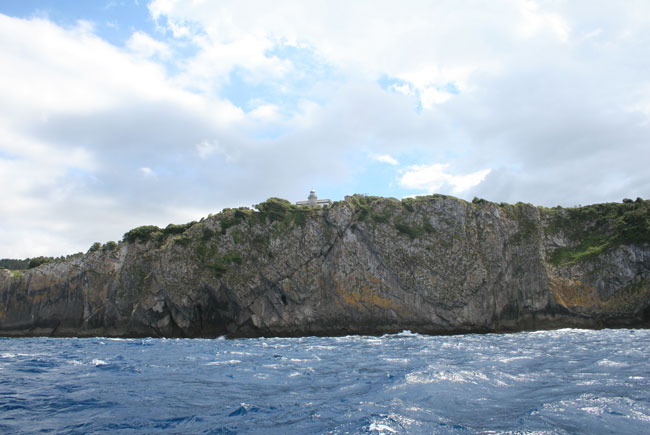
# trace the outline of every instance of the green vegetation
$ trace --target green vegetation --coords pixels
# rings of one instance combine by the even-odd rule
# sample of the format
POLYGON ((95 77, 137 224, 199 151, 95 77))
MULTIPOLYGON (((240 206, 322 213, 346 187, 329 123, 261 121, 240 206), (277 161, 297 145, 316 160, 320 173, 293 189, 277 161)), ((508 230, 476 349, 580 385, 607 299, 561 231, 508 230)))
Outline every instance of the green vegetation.
POLYGON ((237 252, 231 252, 220 258, 219 259, 220 262, 225 263, 233 263, 238 264, 238 265, 242 263, 242 259, 240 254, 237 252))
POLYGON ((31 258, 28 265, 28 269, 30 269, 38 267, 44 264, 50 263, 54 261, 56 259, 52 257, 48 257, 40 256, 39 257, 31 258))
POLYGON ((414 198, 405 198, 400 201, 393 198, 384 198, 380 197, 355 194, 346 198, 348 202, 358 210, 357 219, 364 222, 369 217, 374 223, 383 224, 391 224, 391 220, 395 229, 413 239, 419 238, 427 233, 433 233, 436 231, 425 217, 423 225, 411 224, 404 221, 401 217, 400 207, 408 213, 415 213, 416 209, 415 205, 420 202, 435 200, 448 197, 441 195, 422 196, 414 198))
POLYGON ((158 226, 152 225, 147 225, 145 226, 141 226, 133 229, 124 234, 123 241, 130 243, 134 243, 138 241, 142 242, 146 242, 152 239, 152 234, 161 230, 158 226))
POLYGON ((93 252, 94 252, 98 251, 101 247, 101 243, 97 242, 94 242, 91 246, 88 251, 88 253, 93 252))
POLYGON ((386 212, 385 212, 381 214, 371 214, 371 218, 372 218, 374 222, 388 224, 390 220, 390 214, 386 212))
MULTIPOLYGON (((374 196, 369 196, 357 194, 347 197, 346 197, 349 203, 355 207, 358 211, 357 218, 360 221, 364 221, 370 217, 375 223, 389 223, 391 213, 389 209, 385 209, 381 214, 377 213, 377 206, 379 201, 383 201, 385 206, 386 205, 390 204, 391 199, 374 196)), ((397 206, 397 200, 392 199, 397 206)))
POLYGON ((416 200, 413 198, 405 198, 401 200, 401 206, 409 212, 413 213, 415 211, 414 204, 416 200))
POLYGON ((116 249, 118 245, 117 244, 115 241, 108 241, 110 242, 106 242, 101 248, 103 252, 112 251, 116 249))
POLYGON ((248 217, 253 215, 254 212, 250 209, 245 207, 241 207, 237 209, 225 209, 218 215, 220 223, 221 234, 225 235, 228 229, 241 223, 246 221, 248 217))
POLYGON ((188 223, 176 225, 177 224, 169 224, 166 228, 162 229, 154 225, 141 226, 133 229, 124 234, 123 241, 130 243, 140 242, 145 243, 155 238, 156 239, 161 242, 168 236, 183 234, 188 229, 198 222, 193 221, 188 223))
POLYGON ((434 233, 435 231, 435 230, 428 220, 425 220, 422 226, 423 230, 427 233, 434 233))
POLYGON ((510 238, 510 242, 514 244, 519 244, 529 239, 538 232, 538 225, 535 221, 531 220, 531 217, 526 214, 526 209, 530 206, 520 202, 512 206, 508 204, 501 206, 509 215, 517 221, 518 228, 518 232, 510 238))
POLYGON ((22 260, 18 259, 0 259, 0 268, 4 269, 15 270, 24 270, 28 269, 30 258, 22 260))
POLYGON ((212 239, 214 237, 215 233, 212 229, 208 228, 204 228, 202 232, 201 240, 203 241, 207 241, 212 239))
POLYGON ((294 207, 298 207, 293 205, 288 201, 284 199, 272 197, 261 203, 254 206, 259 212, 262 220, 268 220, 271 222, 283 220, 286 214, 291 212, 294 207))
POLYGON ((418 238, 425 232, 422 228, 415 226, 411 226, 405 223, 398 222, 400 223, 395 223, 395 229, 408 236, 412 239, 418 238))
POLYGON ((195 224, 196 224, 196 221, 194 221, 184 224, 171 224, 171 223, 162 231, 164 236, 171 235, 176 235, 184 233, 184 232, 195 224))
POLYGON ((241 218, 237 217, 233 215, 232 217, 227 216, 223 216, 220 218, 221 234, 224 235, 226 234, 228 228, 237 225, 241 222, 241 218))
POLYGON ((292 204, 288 201, 280 198, 269 198, 268 200, 254 206, 258 210, 257 217, 262 222, 281 222, 286 229, 292 224, 300 226, 305 224, 307 216, 313 213, 313 209, 307 206, 297 205, 292 204))
POLYGON ((191 244, 192 240, 190 237, 186 237, 184 234, 183 236, 173 239, 173 241, 174 243, 179 245, 185 247, 189 246, 191 244))
POLYGON ((202 268, 209 270, 218 278, 222 277, 228 270, 228 267, 234 263, 238 265, 242 263, 241 255, 237 252, 231 252, 220 257, 218 254, 217 247, 213 245, 209 246, 205 244, 201 244, 196 247, 195 252, 202 268))
POLYGON ((58 257, 50 257, 42 256, 18 260, 20 259, 4 259, 0 260, 0 268, 11 270, 14 275, 18 272, 38 267, 42 265, 58 261, 63 261, 83 256, 83 253, 77 253, 58 257))
POLYGON ((394 226, 397 230, 413 239, 419 238, 426 233, 432 233, 435 231, 428 221, 425 221, 422 226, 410 225, 404 222, 400 221, 401 222, 396 222, 394 226))
POLYGON ((582 261, 621 245, 626 244, 638 245, 650 243, 650 201, 637 198, 636 202, 626 199, 621 203, 607 203, 567 209, 556 208, 547 210, 553 215, 552 222, 546 230, 550 234, 562 232, 576 245, 556 249, 550 259, 550 263, 556 265, 567 265, 582 261))

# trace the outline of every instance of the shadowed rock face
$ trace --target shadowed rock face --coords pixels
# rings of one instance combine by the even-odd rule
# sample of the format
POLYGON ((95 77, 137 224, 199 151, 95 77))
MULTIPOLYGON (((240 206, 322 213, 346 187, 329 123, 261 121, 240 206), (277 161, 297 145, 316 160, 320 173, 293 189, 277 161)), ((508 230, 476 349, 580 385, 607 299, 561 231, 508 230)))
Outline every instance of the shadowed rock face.
POLYGON ((400 201, 355 195, 324 210, 298 207, 274 198, 258 206, 259 212, 248 209, 226 210, 176 233, 164 230, 132 231, 115 249, 95 250, 82 257, 43 265, 18 277, 0 270, 0 335, 215 337, 380 334, 405 330, 436 334, 572 327, 648 327, 650 323, 650 245, 647 238, 648 201, 620 204, 606 204, 573 209, 544 209, 525 204, 499 205, 480 200, 473 203, 438 195, 400 201))

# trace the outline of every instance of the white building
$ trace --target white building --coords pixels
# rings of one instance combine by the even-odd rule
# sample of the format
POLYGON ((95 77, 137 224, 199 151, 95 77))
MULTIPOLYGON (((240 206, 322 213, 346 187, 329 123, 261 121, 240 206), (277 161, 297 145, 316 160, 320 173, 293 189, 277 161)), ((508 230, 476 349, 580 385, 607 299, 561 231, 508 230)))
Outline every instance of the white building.
POLYGON ((332 204, 332 201, 329 199, 318 199, 316 195, 315 190, 312 189, 308 197, 308 200, 304 201, 297 201, 295 205, 307 205, 313 207, 317 206, 322 207, 328 206, 332 204))

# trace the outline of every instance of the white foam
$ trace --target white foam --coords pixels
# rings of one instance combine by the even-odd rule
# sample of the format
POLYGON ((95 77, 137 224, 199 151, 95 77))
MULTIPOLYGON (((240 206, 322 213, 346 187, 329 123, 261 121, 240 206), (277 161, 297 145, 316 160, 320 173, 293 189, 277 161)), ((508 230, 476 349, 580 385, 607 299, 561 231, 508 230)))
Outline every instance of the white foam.
POLYGON ((4 352, 0 354, 0 357, 5 358, 26 357, 34 357, 46 355, 45 353, 32 353, 34 354, 26 353, 20 353, 4 352))
POLYGON ((505 357, 497 358, 497 361, 504 363, 509 363, 513 361, 524 360, 529 360, 533 359, 532 357, 528 356, 519 356, 515 357, 505 357))
POLYGON ((392 433, 397 433, 397 430, 394 429, 384 424, 372 423, 369 427, 369 431, 377 431, 381 433, 387 433, 385 432, 392 433))
POLYGON ((602 360, 597 362, 597 365, 601 366, 612 367, 626 367, 629 365, 628 364, 620 362, 612 361, 608 359, 604 359, 602 360))
POLYGON ((605 407, 604 405, 602 406, 592 406, 582 407, 581 410, 593 415, 600 415, 604 413, 604 409, 605 407))
POLYGON ((98 366, 107 365, 108 363, 100 359, 93 359, 91 362, 92 365, 98 366))
POLYGON ((397 336, 410 337, 415 337, 420 336, 420 334, 411 332, 410 330, 404 330, 396 334, 393 335, 397 336))
POLYGON ((203 364, 205 366, 212 366, 227 365, 231 365, 238 364, 242 362, 241 360, 236 360, 232 359, 234 360, 220 361, 216 361, 203 364))
POLYGON ((338 349, 334 346, 324 345, 312 345, 308 347, 307 346, 307 351, 311 351, 315 349, 326 350, 334 350, 338 349))
POLYGON ((408 363, 409 360, 406 358, 384 358, 382 359, 386 362, 393 363, 401 363, 405 364, 408 363))
MULTIPOLYGON (((467 383, 478 384, 479 382, 486 382, 490 379, 483 373, 478 371, 460 370, 458 371, 442 370, 429 373, 421 372, 411 373, 406 375, 406 381, 410 384, 426 384, 443 382, 462 383, 467 383)), ((498 380, 494 380, 493 383, 501 386, 506 384, 498 380)))
POLYGON ((277 364, 264 364, 263 367, 271 369, 276 369, 284 366, 285 365, 277 364))

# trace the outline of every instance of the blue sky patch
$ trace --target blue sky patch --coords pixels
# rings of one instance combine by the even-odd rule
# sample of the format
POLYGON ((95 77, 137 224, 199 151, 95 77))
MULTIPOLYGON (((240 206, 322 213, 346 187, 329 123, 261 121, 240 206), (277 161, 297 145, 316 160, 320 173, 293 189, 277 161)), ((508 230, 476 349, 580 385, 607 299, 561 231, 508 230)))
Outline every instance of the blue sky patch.
POLYGON ((151 18, 146 2, 134 0, 92 1, 36 0, 6 1, 0 1, 0 12, 7 15, 26 19, 35 18, 45 18, 65 28, 75 27, 80 20, 92 22, 94 26, 94 33, 106 41, 117 46, 124 46, 134 31, 143 31, 150 34, 154 33, 156 29, 155 21, 151 18))

